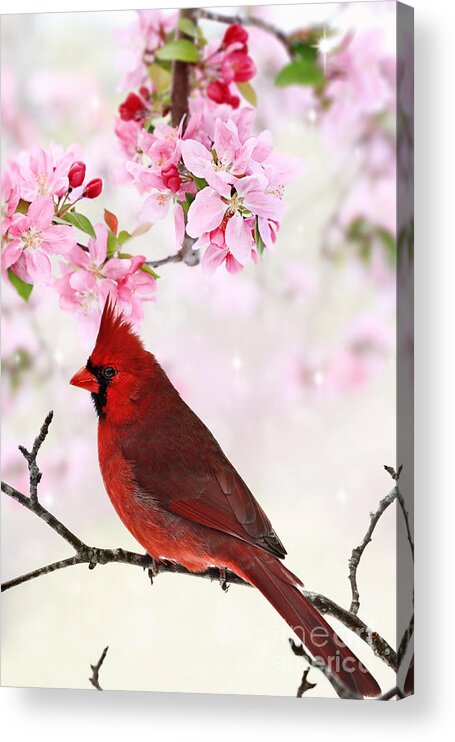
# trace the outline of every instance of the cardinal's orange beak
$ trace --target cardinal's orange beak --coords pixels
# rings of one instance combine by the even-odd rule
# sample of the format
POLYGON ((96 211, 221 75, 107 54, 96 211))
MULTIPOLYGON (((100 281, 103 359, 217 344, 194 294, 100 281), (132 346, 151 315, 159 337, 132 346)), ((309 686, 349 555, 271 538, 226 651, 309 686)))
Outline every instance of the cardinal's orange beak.
POLYGON ((70 384, 81 388, 91 392, 96 393, 99 391, 99 384, 98 382, 91 372, 87 370, 87 368, 83 367, 70 379, 70 384))

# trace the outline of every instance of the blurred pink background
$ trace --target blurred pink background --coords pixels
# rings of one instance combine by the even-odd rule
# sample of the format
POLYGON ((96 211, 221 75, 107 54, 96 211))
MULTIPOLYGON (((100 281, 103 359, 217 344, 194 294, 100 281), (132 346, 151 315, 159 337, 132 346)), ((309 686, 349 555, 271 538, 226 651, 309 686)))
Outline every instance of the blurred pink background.
MULTIPOLYGON (((395 273, 379 243, 366 263, 347 239, 343 228, 360 215, 393 231, 395 212, 394 161, 381 136, 362 142, 351 136, 354 126, 339 109, 336 121, 321 120, 306 88, 273 88, 274 75, 286 61, 279 43, 252 28, 250 49, 258 67, 258 126, 272 130, 277 151, 300 158, 301 170, 285 195, 288 205, 274 252, 234 277, 221 270, 208 278, 197 268, 171 264, 161 269, 156 303, 146 306, 142 337, 192 408, 201 416, 265 509, 288 552, 287 564, 312 589, 350 606, 347 560, 366 530, 370 512, 392 486, 382 464, 395 464, 395 273)), ((217 585, 183 576, 161 575, 152 587, 139 568, 112 565, 98 568, 74 567, 13 589, 2 600, 2 684, 86 688, 90 665, 108 643, 111 649, 103 669, 103 688, 295 695, 304 665, 288 650, 289 629, 258 592, 233 586, 225 595, 217 585)), ((67 382, 89 355, 94 340, 58 307, 58 297, 50 290, 36 288, 26 304, 3 282, 2 335, 3 479, 26 492, 27 470, 16 444, 30 445, 49 409, 56 415, 40 457, 42 502, 88 544, 139 549, 117 518, 105 494, 98 469, 96 445, 96 417, 89 398, 67 382)), ((134 21, 133 11, 15 16, 2 18, 2 161, 35 144, 82 144, 91 170, 106 180, 102 198, 88 207, 95 223, 105 207, 119 215, 127 229, 135 226, 141 200, 131 186, 115 186, 110 179, 119 159, 112 123, 122 96, 121 31, 134 21)), ((394 2, 269 7, 254 10, 286 30, 319 23, 335 29, 339 39, 351 30, 372 57, 360 65, 374 76, 379 57, 393 61, 395 30, 394 2)), ((383 518, 360 566, 361 617, 395 647, 395 506, 383 518)), ((70 554, 65 544, 34 516, 2 497, 2 578, 6 579, 70 554)), ((165 256, 174 249, 171 217, 137 240, 137 250, 152 258, 165 256)), ((337 629, 387 690, 394 675, 362 644, 337 624, 337 629)), ((318 686, 307 695, 334 695, 324 676, 313 670, 310 677, 318 686)), ((203 22, 208 34, 221 32, 217 24, 203 22)), ((393 74, 387 94, 393 102, 393 74)))

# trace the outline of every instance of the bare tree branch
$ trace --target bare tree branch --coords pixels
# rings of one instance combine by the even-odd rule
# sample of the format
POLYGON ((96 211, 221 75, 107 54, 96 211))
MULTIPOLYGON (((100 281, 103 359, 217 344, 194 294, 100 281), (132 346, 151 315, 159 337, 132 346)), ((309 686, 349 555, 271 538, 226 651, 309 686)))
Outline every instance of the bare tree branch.
POLYGON ((408 542, 409 542, 412 555, 412 559, 414 560, 414 544, 410 528, 408 512, 407 512, 404 499, 397 485, 397 499, 400 505, 403 515, 405 523, 407 534, 408 542))
POLYGON ((35 440, 31 452, 29 452, 24 446, 20 445, 19 449, 23 455, 27 462, 29 471, 30 491, 30 499, 32 503, 36 503, 38 486, 42 476, 36 461, 38 452, 46 437, 53 417, 53 412, 51 411, 47 415, 38 435, 35 440))
POLYGON ((185 234, 181 249, 175 254, 167 256, 163 258, 155 260, 146 261, 146 265, 152 268, 157 268, 170 263, 177 263, 182 262, 191 267, 198 265, 200 261, 200 254, 198 250, 193 250, 194 239, 185 234))
MULTIPOLYGON (((397 484, 397 499, 400 505, 403 515, 405 523, 407 534, 408 541, 411 549, 412 558, 414 561, 414 544, 409 521, 409 516, 403 496, 399 489, 397 484)), ((394 480, 398 482, 403 468, 401 464, 396 472, 393 467, 385 465, 384 468, 390 475, 394 480)))
MULTIPOLYGON (((8 484, 2 481, 1 488, 5 494, 18 502, 45 522, 75 550, 75 555, 52 563, 3 583, 1 587, 2 592, 39 577, 78 564, 88 564, 90 570, 96 566, 112 563, 118 563, 141 567, 154 575, 167 572, 190 575, 218 582, 225 591, 228 584, 250 585, 230 570, 221 570, 215 567, 210 567, 199 573, 191 572, 181 565, 167 560, 158 560, 147 554, 140 554, 120 549, 105 549, 89 546, 76 536, 38 501, 38 493, 36 502, 8 484)), ((308 600, 323 614, 331 615, 363 640, 379 658, 395 672, 397 668, 397 654, 384 638, 367 626, 357 615, 343 608, 326 596, 309 591, 303 591, 308 600)), ((52 417, 48 416, 38 437, 37 452, 47 434, 52 417)))
POLYGON ((96 665, 91 665, 92 675, 89 679, 91 683, 98 691, 102 691, 104 689, 100 686, 99 679, 99 672, 107 654, 109 648, 110 647, 106 646, 103 651, 96 665))
POLYGON ((289 54, 290 52, 290 47, 288 35, 277 27, 255 16, 250 16, 246 17, 238 15, 227 15, 203 8, 197 10, 197 17, 203 19, 209 20, 229 25, 234 24, 245 26, 254 26, 259 28, 276 37, 284 46, 289 54))
MULTIPOLYGON (((188 102, 190 90, 190 68, 189 63, 175 60, 172 65, 171 105, 171 126, 178 127, 182 122, 183 133, 186 127, 186 120, 188 117, 188 102)), ((189 8, 179 10, 179 18, 194 21, 196 16, 196 10, 189 8)), ((178 27, 177 34, 177 38, 180 39, 190 38, 178 27)))
POLYGON ((414 613, 411 617, 409 625, 404 633, 399 645, 397 653, 397 669, 399 669, 404 658, 410 641, 413 635, 414 631, 414 613))
POLYGON ((312 689, 316 687, 317 683, 311 683, 308 679, 308 675, 312 667, 309 667, 305 670, 304 670, 301 682, 297 690, 296 697, 301 698, 305 692, 312 689))
POLYGON ((401 699, 405 697, 401 690, 397 687, 395 687, 390 690, 379 697, 375 700, 386 701, 390 700, 394 698, 401 699))
MULTIPOLYGON (((176 127, 182 126, 182 135, 187 127, 189 109, 190 81, 191 63, 174 60, 172 66, 171 103, 171 126, 176 127)), ((185 213, 184 221, 185 225, 185 235, 182 246, 177 254, 168 256, 165 258, 154 261, 147 261, 147 265, 153 268, 157 268, 168 263, 183 262, 191 267, 199 264, 199 252, 193 250, 194 239, 186 234, 186 228, 187 218, 185 213)), ((179 18, 195 21, 197 12, 195 9, 187 8, 179 10, 179 18)), ((178 27, 177 34, 178 39, 190 38, 178 27)))
POLYGON ((394 487, 391 492, 382 499, 376 512, 370 514, 370 523, 367 531, 361 543, 353 549, 349 562, 349 579, 351 584, 352 598, 350 608, 350 613, 357 614, 360 606, 360 596, 357 583, 357 570, 363 553, 366 547, 370 542, 375 528, 380 518, 384 512, 395 500, 397 496, 397 487, 394 487))
POLYGON ((289 640, 292 651, 295 655, 304 657, 310 666, 321 671, 325 675, 340 698, 348 699, 363 700, 363 696, 356 694, 350 689, 329 669, 327 665, 320 660, 314 658, 307 652, 302 644, 297 644, 291 637, 289 640))

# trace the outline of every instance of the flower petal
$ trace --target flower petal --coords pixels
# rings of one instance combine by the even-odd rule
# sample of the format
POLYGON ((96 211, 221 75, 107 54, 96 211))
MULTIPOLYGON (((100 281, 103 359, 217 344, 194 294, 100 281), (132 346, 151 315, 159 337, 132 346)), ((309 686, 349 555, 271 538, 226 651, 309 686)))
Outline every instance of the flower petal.
POLYGON ((201 263, 202 270, 209 275, 213 274, 216 269, 222 264, 228 254, 226 249, 219 248, 213 245, 209 245, 202 258, 201 263))
POLYGON ((251 251, 253 244, 251 230, 245 222, 244 218, 237 212, 228 220, 225 233, 226 245, 240 264, 245 265, 251 257, 251 251))
POLYGON ((39 231, 43 230, 50 226, 54 213, 54 204, 53 199, 49 196, 39 196, 30 204, 27 216, 30 226, 39 231))
POLYGON ((219 226, 224 216, 227 207, 219 195, 211 187, 207 187, 198 192, 188 211, 187 233, 192 237, 200 237, 204 232, 209 232, 219 226))

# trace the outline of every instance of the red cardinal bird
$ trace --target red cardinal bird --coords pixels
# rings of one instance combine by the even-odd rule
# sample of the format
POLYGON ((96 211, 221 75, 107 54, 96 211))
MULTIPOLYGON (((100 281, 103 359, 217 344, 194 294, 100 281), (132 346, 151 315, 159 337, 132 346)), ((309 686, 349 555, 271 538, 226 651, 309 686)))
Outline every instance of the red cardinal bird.
POLYGON ((104 309, 95 347, 86 365, 71 380, 71 384, 90 391, 99 418, 98 435, 99 462, 105 486, 113 505, 124 524, 151 556, 172 560, 195 572, 202 571, 211 565, 232 571, 258 589, 281 615, 315 658, 325 663, 352 692, 361 696, 377 696, 381 691, 375 680, 302 593, 302 582, 279 561, 287 554, 268 518, 209 430, 182 399, 152 354, 146 351, 129 323, 108 302, 104 309))

